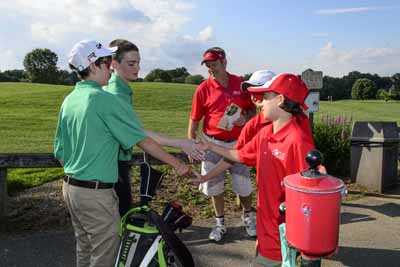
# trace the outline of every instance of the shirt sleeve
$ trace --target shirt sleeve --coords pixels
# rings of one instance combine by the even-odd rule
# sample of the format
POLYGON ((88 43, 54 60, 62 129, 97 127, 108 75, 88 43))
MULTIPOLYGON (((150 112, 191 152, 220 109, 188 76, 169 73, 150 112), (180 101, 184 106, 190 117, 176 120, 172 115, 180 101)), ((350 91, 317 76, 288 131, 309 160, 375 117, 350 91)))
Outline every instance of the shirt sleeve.
POLYGON ((54 157, 59 160, 64 160, 63 157, 64 153, 63 144, 63 135, 61 126, 62 108, 61 109, 58 116, 58 120, 55 137, 54 146, 54 157))
POLYGON ((299 172, 309 168, 309 166, 305 159, 306 156, 309 151, 314 149, 314 147, 313 143, 309 140, 302 140, 302 142, 297 142, 293 144, 292 150, 293 164, 290 166, 293 168, 290 172, 290 174, 299 172))
POLYGON ((241 162, 249 166, 256 166, 257 162, 257 155, 260 142, 260 134, 258 134, 253 138, 252 138, 250 142, 246 144, 240 149, 238 151, 238 155, 241 162))
POLYGON ((107 106, 105 109, 106 112, 102 112, 100 116, 101 116, 104 122, 109 129, 111 133, 114 137, 120 144, 122 149, 129 149, 147 137, 143 129, 141 124, 137 118, 136 115, 130 106, 122 104, 115 99, 112 98, 115 96, 110 96, 108 102, 107 106))
POLYGON ((204 114, 205 103, 204 98, 202 94, 203 93, 201 89, 203 87, 199 86, 196 90, 194 96, 193 96, 191 113, 190 115, 191 119, 195 121, 199 121, 203 118, 204 114))

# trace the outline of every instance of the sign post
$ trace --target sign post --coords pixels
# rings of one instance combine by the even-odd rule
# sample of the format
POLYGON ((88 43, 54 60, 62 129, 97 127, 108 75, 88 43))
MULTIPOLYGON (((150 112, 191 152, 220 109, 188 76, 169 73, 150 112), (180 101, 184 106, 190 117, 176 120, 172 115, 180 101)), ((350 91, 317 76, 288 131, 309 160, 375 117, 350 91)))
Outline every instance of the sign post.
POLYGON ((313 113, 319 111, 320 91, 320 90, 323 86, 323 75, 322 71, 313 71, 312 69, 308 69, 304 71, 303 71, 301 75, 301 78, 306 85, 310 90, 310 92, 308 96, 305 101, 305 103, 308 107, 307 113, 308 113, 311 126, 312 130, 313 128, 313 113))

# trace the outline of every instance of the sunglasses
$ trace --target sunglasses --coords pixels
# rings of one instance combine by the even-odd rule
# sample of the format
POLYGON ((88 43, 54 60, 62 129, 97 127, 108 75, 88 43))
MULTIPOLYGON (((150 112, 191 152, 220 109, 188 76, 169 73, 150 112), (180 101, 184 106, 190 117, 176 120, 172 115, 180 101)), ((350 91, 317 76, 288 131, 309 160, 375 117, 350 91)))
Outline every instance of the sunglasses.
POLYGON ((263 101, 264 97, 264 92, 260 93, 251 93, 251 100, 255 103, 259 103, 263 101))
POLYGON ((99 67, 103 64, 105 64, 107 69, 110 69, 111 68, 111 64, 112 60, 110 57, 102 57, 104 58, 99 58, 95 63, 95 65, 99 67))

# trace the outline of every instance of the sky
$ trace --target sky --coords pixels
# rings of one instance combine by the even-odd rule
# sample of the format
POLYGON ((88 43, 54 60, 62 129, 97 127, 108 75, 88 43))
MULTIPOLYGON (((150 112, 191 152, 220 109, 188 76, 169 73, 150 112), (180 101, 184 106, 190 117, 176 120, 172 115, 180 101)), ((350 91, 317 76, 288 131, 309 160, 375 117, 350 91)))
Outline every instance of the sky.
POLYGON ((290 0, 282 1, 258 0, 245 1, 225 0, 24 0, 0 0, 0 14, 0 71, 11 69, 22 69, 24 56, 35 48, 48 48, 59 56, 58 65, 60 69, 67 69, 68 54, 75 43, 84 39, 94 39, 106 45, 112 40, 119 38, 126 39, 138 45, 141 55, 141 78, 154 68, 172 69, 184 66, 190 73, 206 75, 206 68, 200 65, 202 53, 209 47, 220 46, 227 52, 228 71, 238 75, 243 75, 261 69, 268 69, 278 73, 287 72, 298 74, 309 68, 321 71, 326 75, 340 77, 352 71, 375 73, 381 76, 390 76, 400 71, 400 0, 348 1, 341 0, 329 1, 290 0))

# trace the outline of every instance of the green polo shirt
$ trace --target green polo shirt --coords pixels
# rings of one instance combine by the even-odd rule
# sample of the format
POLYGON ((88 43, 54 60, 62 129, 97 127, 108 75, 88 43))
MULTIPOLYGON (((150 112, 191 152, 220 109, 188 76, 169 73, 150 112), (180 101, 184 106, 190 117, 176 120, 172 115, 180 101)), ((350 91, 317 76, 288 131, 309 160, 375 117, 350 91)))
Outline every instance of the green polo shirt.
MULTIPOLYGON (((119 76, 113 72, 107 86, 103 87, 103 89, 112 94, 116 96, 122 105, 127 105, 132 111, 134 118, 141 127, 143 127, 142 126, 136 114, 132 108, 132 98, 133 92, 130 86, 119 76)), ((119 160, 126 161, 130 160, 131 159, 132 151, 131 149, 126 150, 122 149, 120 149, 119 156, 119 160)))
POLYGON ((108 183, 113 183, 117 182, 118 172, 117 162, 119 149, 129 149, 146 137, 142 130, 141 124, 137 122, 131 108, 126 105, 121 105, 115 96, 103 90, 100 85, 93 81, 82 81, 77 84, 75 88, 65 99, 61 107, 59 114, 54 147, 55 149, 54 153, 56 158, 64 161, 64 172, 79 180, 95 180, 108 183))

